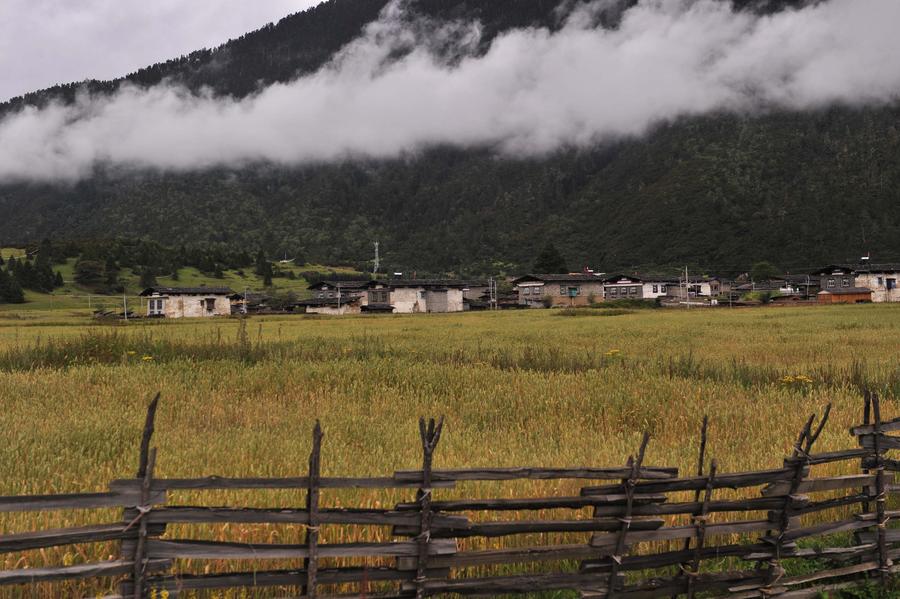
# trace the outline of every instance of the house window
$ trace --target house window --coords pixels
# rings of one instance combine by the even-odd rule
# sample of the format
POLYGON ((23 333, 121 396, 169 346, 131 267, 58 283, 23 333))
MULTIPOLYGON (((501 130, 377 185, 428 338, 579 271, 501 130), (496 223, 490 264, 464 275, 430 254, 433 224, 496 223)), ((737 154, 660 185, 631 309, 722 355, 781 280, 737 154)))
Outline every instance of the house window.
POLYGON ((388 303, 388 290, 379 290, 375 291, 369 291, 369 303, 376 304, 380 303, 384 304, 388 303))
POLYGON ((164 315, 164 299, 159 298, 155 299, 151 298, 148 303, 148 314, 152 316, 164 315))
POLYGON ((665 293, 667 292, 667 288, 666 285, 661 285, 660 288, 660 293, 665 293))
POLYGON ((842 287, 848 287, 850 286, 850 282, 848 278, 843 278, 842 281, 842 287))
POLYGON ((203 306, 204 306, 207 313, 213 313, 215 309, 215 298, 206 298, 200 301, 203 306))
POLYGON ((581 294, 581 292, 580 287, 577 286, 567 287, 567 295, 570 297, 575 297, 581 294))
POLYGON ((884 286, 884 281, 883 277, 877 277, 877 286, 880 287, 884 286))
POLYGON ((830 277, 827 281, 827 288, 831 288, 835 287, 835 279, 831 278, 830 277))
POLYGON ((636 287, 631 287, 629 291, 630 294, 632 295, 636 295, 638 290, 638 288, 636 287))
POLYGON ((615 296, 618 294, 618 289, 615 287, 611 287, 613 288, 608 288, 610 295, 615 296))
POLYGON ((892 290, 896 288, 897 288, 897 279, 895 278, 889 278, 887 279, 886 280, 886 286, 888 290, 892 290))
POLYGON ((656 294, 657 292, 658 294, 658 285, 652 285, 652 293, 656 294))
POLYGON ((565 296, 567 292, 567 289, 565 285, 560 285, 559 288, 559 293, 560 295, 565 296))

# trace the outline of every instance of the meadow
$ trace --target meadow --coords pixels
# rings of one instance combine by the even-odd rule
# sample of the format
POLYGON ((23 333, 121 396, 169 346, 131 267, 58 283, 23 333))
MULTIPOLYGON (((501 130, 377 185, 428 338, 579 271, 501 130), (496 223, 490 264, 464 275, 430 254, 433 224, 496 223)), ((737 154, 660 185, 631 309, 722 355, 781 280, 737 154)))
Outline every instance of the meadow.
MULTIPOLYGON (((646 463, 695 470, 700 421, 705 413, 711 417, 709 455, 717 458, 723 472, 780 467, 809 414, 833 403, 831 422, 817 444, 820 452, 852 447, 847 428, 861 421, 863 384, 882 393, 887 418, 900 415, 900 306, 871 305, 800 308, 613 311, 578 318, 557 310, 465 314, 326 318, 299 316, 97 325, 78 310, 0 311, 0 495, 103 491, 108 480, 134 476, 145 405, 156 391, 162 395, 157 424, 158 476, 299 476, 305 472, 313 423, 320 418, 325 432, 322 473, 326 476, 381 475, 421 466, 416 418, 445 415, 447 422, 435 459, 435 468, 491 466, 619 466, 636 450, 644 430, 652 434, 646 463)), ((2 568, 81 562, 111 557, 116 545, 103 544, 67 550, 4 554, 2 568)), ((210 539, 301 542, 302 526, 194 527, 210 539)), ((473 494, 519 496, 549 491, 577 493, 578 484, 524 481, 513 484, 480 483, 438 493, 439 498, 473 494)), ((101 521, 110 513, 7 514, 0 522, 4 533, 101 521)), ((302 506, 302 492, 207 492, 202 499, 213 504, 302 506)), ((323 494, 323 506, 385 506, 412 498, 402 492, 330 491, 323 494)), ((1 589, 0 596, 73 596, 106 592, 112 588, 57 585, 39 590, 1 589)), ((325 542, 346 539, 360 531, 337 527, 323 530, 325 542)), ((188 563, 186 569, 216 568, 216 564, 188 563)))

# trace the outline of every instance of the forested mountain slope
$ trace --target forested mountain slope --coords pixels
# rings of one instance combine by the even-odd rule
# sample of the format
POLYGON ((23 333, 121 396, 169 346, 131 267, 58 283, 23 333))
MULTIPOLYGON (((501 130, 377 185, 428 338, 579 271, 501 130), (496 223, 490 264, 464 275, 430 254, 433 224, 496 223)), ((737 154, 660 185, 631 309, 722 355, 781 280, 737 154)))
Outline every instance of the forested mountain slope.
MULTIPOLYGON (((93 177, 71 184, 20 183, 0 185, 0 239, 10 242, 69 236, 145 235, 165 243, 223 242, 280 253, 301 252, 309 261, 357 263, 371 257, 371 243, 378 239, 389 263, 424 271, 490 272, 500 264, 526 269, 543 244, 553 240, 572 265, 589 264, 607 269, 692 262, 727 271, 746 269, 751 262, 766 258, 789 269, 857 256, 862 252, 897 260, 900 253, 900 107, 869 109, 836 107, 813 112, 748 115, 721 114, 685 119, 655 128, 648 136, 599 145, 588 150, 565 150, 540 159, 502 158, 485 149, 434 148, 400 160, 365 160, 292 168, 261 165, 186 173, 127 173, 99 168, 93 177)), ((166 77, 193 89, 210 85, 218 94, 244 96, 272 81, 284 81, 316 69, 379 14, 385 0, 333 0, 210 51, 206 50, 134 73, 127 80, 150 86, 166 77)), ((546 0, 416 0, 416 10, 440 18, 481 19, 487 44, 495 33, 511 27, 554 24, 556 3, 546 0)), ((61 86, 19 99, 0 108, 9 112, 24 103, 40 105, 51 98, 71 99, 77 86, 61 86)), ((743 2, 748 10, 778 10, 790 2, 743 2)), ((94 91, 113 91, 121 82, 89 83, 94 91)), ((609 26, 615 27, 615 13, 608 13, 609 26)))

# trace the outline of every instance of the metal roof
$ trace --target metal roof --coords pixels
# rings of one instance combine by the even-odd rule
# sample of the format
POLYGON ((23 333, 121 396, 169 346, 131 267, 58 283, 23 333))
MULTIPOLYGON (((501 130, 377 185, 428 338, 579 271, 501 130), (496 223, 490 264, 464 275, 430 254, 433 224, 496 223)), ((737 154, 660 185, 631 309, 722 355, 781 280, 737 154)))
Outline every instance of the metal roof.
POLYGON ((161 295, 230 295, 234 293, 230 288, 224 287, 150 287, 141 292, 140 296, 161 295))

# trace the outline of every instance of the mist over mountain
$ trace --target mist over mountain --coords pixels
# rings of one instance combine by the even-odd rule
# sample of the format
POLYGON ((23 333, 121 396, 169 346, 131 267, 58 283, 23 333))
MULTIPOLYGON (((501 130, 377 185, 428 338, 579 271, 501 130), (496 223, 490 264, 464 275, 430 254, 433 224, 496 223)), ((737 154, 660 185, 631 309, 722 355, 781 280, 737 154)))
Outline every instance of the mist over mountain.
POLYGON ((614 268, 689 262, 730 271, 767 258, 792 269, 867 252, 893 259, 900 251, 899 71, 891 26, 900 11, 890 0, 832 2, 594 2, 527 0, 421 0, 389 3, 379 0, 332 0, 222 46, 141 70, 122 80, 65 85, 28 95, 0 106, 0 240, 116 235, 147 236, 169 243, 208 241, 293 252, 324 262, 364 262, 377 238, 391 263, 431 271, 481 272, 527 266, 545 241, 554 241, 572 263, 614 268))

